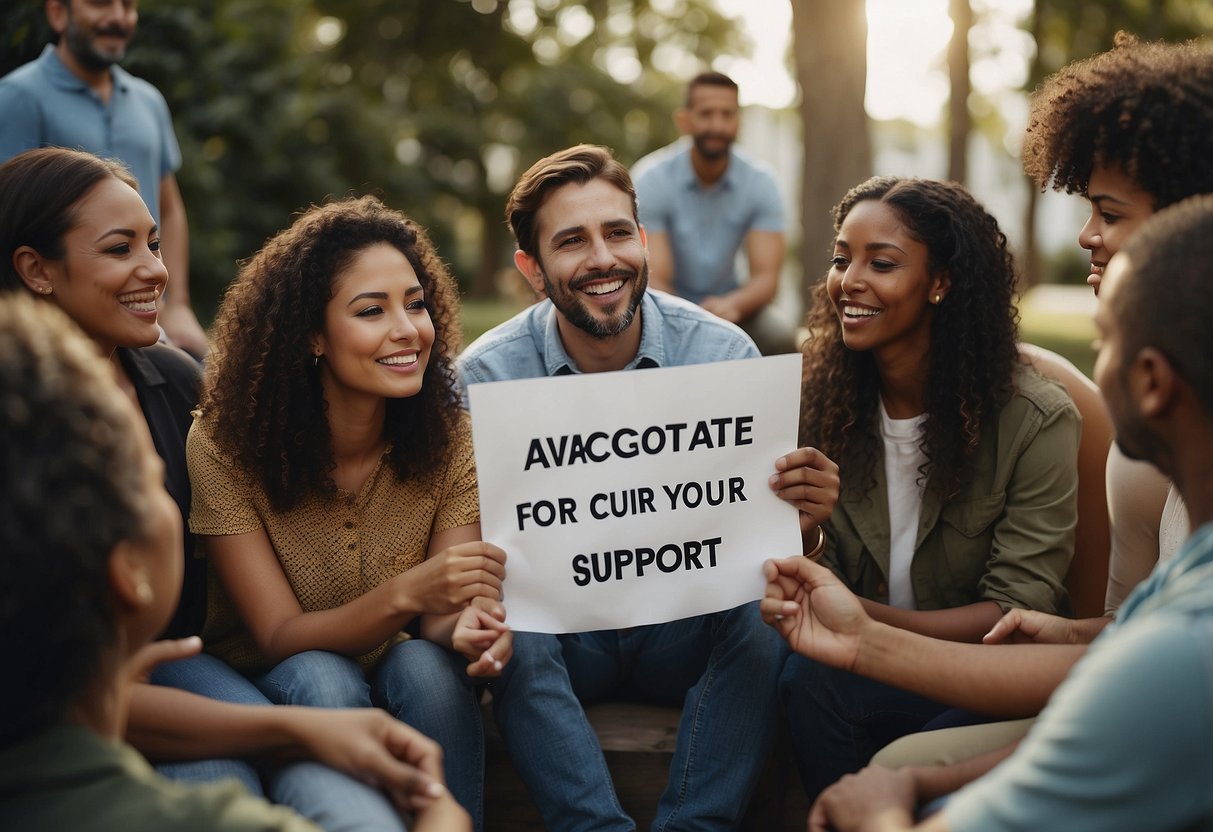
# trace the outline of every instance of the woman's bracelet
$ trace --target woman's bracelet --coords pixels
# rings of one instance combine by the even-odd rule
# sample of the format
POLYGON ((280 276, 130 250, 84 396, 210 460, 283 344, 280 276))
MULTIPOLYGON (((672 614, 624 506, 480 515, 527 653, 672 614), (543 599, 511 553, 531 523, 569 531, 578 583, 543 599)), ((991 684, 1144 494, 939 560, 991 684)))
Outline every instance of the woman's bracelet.
POLYGON ((817 541, 812 550, 804 554, 804 556, 815 562, 819 560, 824 550, 826 542, 826 535, 822 526, 817 526, 818 537, 817 541))

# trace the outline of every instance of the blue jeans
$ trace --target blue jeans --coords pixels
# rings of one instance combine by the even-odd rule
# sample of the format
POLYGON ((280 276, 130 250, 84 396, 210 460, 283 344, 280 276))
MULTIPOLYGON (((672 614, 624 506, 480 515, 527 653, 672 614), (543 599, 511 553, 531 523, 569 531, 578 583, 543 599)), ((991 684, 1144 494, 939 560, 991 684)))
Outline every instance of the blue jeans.
MULTIPOLYGON (((236 778, 252 793, 291 808, 329 832, 372 832, 378 830, 403 830, 407 827, 388 799, 379 791, 345 774, 315 762, 305 761, 265 770, 263 777, 249 762, 237 758, 167 763, 155 766, 160 773, 174 780, 192 782, 211 782, 225 778, 236 778)), ((270 706, 269 700, 245 677, 214 656, 201 654, 158 666, 151 674, 152 683, 176 688, 214 699, 238 704, 270 706)))
POLYGON ((443 748, 447 784, 452 794, 471 815, 477 830, 482 827, 483 801, 484 739, 477 692, 466 670, 466 659, 431 642, 416 638, 391 647, 370 672, 365 674, 356 660, 327 651, 308 651, 294 655, 253 680, 273 703, 325 707, 380 707, 438 742, 443 748))
POLYGON ((737 828, 773 743, 778 707, 776 684, 787 650, 783 640, 760 620, 755 602, 732 610, 658 625, 559 636, 515 632, 513 657, 492 689, 495 718, 515 767, 542 813, 546 830, 635 830, 635 824, 620 807, 599 742, 582 707, 608 698, 683 707, 669 779, 659 803, 653 830, 737 828))
POLYGON ((929 721, 947 710, 946 706, 909 692, 842 670, 831 668, 793 653, 786 662, 779 686, 788 721, 793 750, 807 798, 811 804, 820 792, 848 773, 856 772, 865 766, 880 748, 905 735, 920 730, 929 721))

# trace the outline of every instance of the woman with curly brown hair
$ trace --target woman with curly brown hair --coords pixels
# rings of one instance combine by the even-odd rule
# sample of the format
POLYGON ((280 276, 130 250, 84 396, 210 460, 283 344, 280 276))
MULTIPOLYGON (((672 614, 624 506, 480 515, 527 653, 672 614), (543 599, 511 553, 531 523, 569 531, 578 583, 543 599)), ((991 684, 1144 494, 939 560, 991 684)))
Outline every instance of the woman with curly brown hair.
POLYGON ((458 339, 456 286, 420 227, 372 197, 337 201, 306 211, 247 262, 223 300, 215 325, 216 345, 206 377, 202 409, 189 436, 187 451, 194 496, 190 527, 203 537, 216 572, 243 626, 214 608, 208 623, 212 651, 245 672, 275 703, 329 706, 379 706, 437 740, 444 747, 448 785, 480 825, 484 748, 474 676, 494 676, 509 657, 511 641, 499 600, 505 557, 501 549, 480 541, 477 490, 469 428, 462 414, 450 364, 458 339))
MULTIPOLYGON (((1041 186, 1084 196, 1090 203, 1091 215, 1079 234, 1079 244, 1090 252, 1089 282, 1098 294, 1100 278, 1109 260, 1156 211, 1191 196, 1213 192, 1213 52, 1209 42, 1143 42, 1121 31, 1111 50, 1068 65, 1045 81, 1033 98, 1023 149, 1024 169, 1041 186)), ((1107 486, 1112 538, 1105 611, 1113 615, 1130 590, 1147 576, 1156 563, 1174 553, 1187 534, 1187 515, 1176 490, 1152 465, 1129 461, 1114 447, 1107 460, 1107 486)), ((1108 619, 1091 619, 1082 626, 1084 639, 1092 638, 1108 619)))
MULTIPOLYGON (((1057 610, 1064 600, 1063 580, 1073 548, 1079 416, 1066 393, 1022 364, 1018 357, 1013 262, 998 224, 960 185, 926 180, 876 177, 853 188, 834 209, 836 235, 831 270, 815 291, 802 390, 801 445, 816 447, 838 463, 843 490, 827 529, 823 560, 853 589, 874 619, 952 641, 979 641, 1008 608, 1057 610)), ((809 799, 847 772, 858 770, 885 742, 918 729, 945 710, 942 704, 792 655, 780 680, 801 773, 809 799)))

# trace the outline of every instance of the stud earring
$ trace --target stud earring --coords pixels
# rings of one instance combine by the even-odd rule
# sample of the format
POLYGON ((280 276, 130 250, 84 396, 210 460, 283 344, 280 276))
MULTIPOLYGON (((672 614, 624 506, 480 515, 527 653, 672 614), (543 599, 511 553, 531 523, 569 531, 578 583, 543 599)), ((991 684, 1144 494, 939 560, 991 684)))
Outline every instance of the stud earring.
POLYGON ((154 599, 154 593, 149 583, 142 582, 136 586, 135 591, 137 597, 139 601, 145 604, 150 604, 154 599))
POLYGON ((319 354, 315 354, 313 358, 313 363, 314 367, 318 367, 318 364, 320 356, 319 354))
POLYGON ((52 293, 52 287, 48 286, 40 286, 38 290, 41 294, 46 295, 52 293))
POLYGON ((937 305, 942 301, 942 295, 937 293, 933 298, 933 303, 937 305))

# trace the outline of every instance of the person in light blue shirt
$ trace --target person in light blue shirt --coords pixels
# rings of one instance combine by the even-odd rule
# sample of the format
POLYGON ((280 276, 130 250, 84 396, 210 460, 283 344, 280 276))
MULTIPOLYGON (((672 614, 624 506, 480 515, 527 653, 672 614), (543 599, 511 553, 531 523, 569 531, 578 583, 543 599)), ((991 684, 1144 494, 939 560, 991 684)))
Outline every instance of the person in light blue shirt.
POLYGON ((126 72, 119 66, 134 35, 139 15, 136 0, 102 3, 79 0, 46 0, 46 17, 59 42, 46 45, 40 57, 0 78, 0 163, 28 149, 51 146, 82 150, 120 161, 136 176, 140 192, 160 231, 169 282, 160 313, 160 324, 174 344, 201 358, 209 346, 190 304, 188 273, 188 225, 184 203, 174 174, 183 162, 165 99, 153 85, 126 72))
MULTIPOLYGON (((1021 830, 1213 830, 1213 491, 1208 487, 1213 455, 1213 306, 1208 303, 1208 274, 1213 261, 1213 194, 1191 198, 1157 212, 1110 261, 1103 275, 1096 319, 1100 348, 1094 374, 1115 422, 1118 444, 1128 457, 1152 462, 1174 481, 1186 505, 1194 532, 1180 552, 1136 588, 1058 688, 1024 741, 1006 761, 950 798, 942 808, 915 826, 913 812, 924 787, 924 772, 872 767, 825 790, 810 814, 809 830, 922 830, 928 832, 1017 832, 1021 830)), ((768 595, 761 603, 764 618, 807 655, 866 674, 902 674, 906 666, 939 658, 931 639, 873 622, 828 572, 813 565, 789 560, 767 563, 768 595)), ((1012 644, 994 647, 955 644, 948 659, 956 669, 976 659, 976 650, 997 651, 1002 665, 1015 665, 1064 650, 1061 644, 1012 644)))
MULTIPOLYGON (((653 830, 731 830, 739 825, 773 742, 778 710, 776 683, 787 650, 780 637, 761 623, 755 602, 727 611, 657 625, 563 635, 515 632, 513 655, 492 687, 495 719, 516 768, 550 830, 635 830, 635 823, 621 808, 598 740, 584 713, 584 705, 613 698, 683 707, 668 783, 659 803, 653 830)), ((626 370, 756 357, 758 349, 739 328, 686 301, 649 289, 644 229, 638 224, 634 191, 628 171, 602 148, 582 144, 542 159, 523 175, 507 201, 507 217, 519 245, 514 262, 533 289, 547 298, 476 340, 457 360, 463 388, 475 383, 579 373, 626 370)), ((836 465, 817 459, 818 468, 798 462, 775 475, 772 487, 782 494, 817 485, 818 499, 794 503, 820 523, 827 519, 837 499, 836 465)))
POLYGON ((684 138, 639 160, 633 168, 641 221, 647 229, 652 282, 654 287, 676 294, 741 327, 752 336, 764 354, 795 351, 792 323, 774 306, 785 249, 783 208, 773 173, 733 146, 739 127, 738 85, 723 74, 711 72, 698 75, 688 85, 685 104, 675 115, 684 138), (742 250, 749 269, 745 275, 737 268, 742 250))

